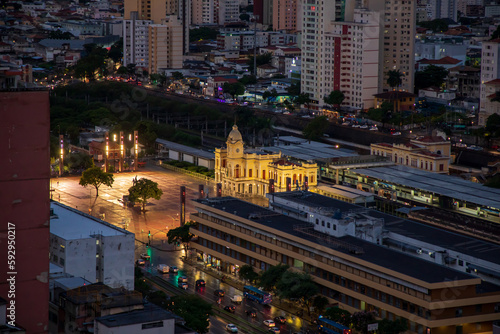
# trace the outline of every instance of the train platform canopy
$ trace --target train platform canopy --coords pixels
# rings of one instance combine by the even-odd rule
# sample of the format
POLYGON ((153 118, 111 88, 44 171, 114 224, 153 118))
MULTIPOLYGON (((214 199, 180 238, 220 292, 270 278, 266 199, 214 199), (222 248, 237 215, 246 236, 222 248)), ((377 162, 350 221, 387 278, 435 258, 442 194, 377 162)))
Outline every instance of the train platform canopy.
POLYGON ((500 189, 491 188, 453 176, 434 173, 399 165, 397 166, 380 167, 351 170, 354 173, 376 179, 386 183, 404 186, 452 198, 458 200, 485 207, 500 209, 500 189))
POLYGON ((358 156, 358 154, 351 150, 340 148, 336 148, 336 145, 332 144, 323 143, 298 139, 290 136, 291 137, 280 137, 279 140, 282 144, 260 148, 264 151, 271 153, 282 153, 282 155, 304 161, 324 159, 328 159, 350 157, 358 156), (287 144, 283 144, 286 139, 287 144))

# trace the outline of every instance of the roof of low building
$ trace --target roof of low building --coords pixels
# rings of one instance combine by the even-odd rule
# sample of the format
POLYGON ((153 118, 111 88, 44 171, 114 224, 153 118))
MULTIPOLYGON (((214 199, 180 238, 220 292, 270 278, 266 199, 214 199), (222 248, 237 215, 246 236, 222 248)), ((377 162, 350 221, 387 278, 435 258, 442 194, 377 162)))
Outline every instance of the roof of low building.
POLYGON ((429 59, 425 58, 418 61, 418 63, 422 64, 437 65, 450 65, 457 64, 461 62, 461 60, 453 58, 449 56, 446 56, 440 59, 429 59))
POLYGON ((372 95, 378 98, 384 99, 388 99, 392 100, 395 99, 410 98, 414 98, 417 96, 414 94, 409 92, 403 91, 391 91, 372 95))
MULTIPOLYGON (((162 308, 150 303, 144 304, 144 309, 127 312, 99 317, 94 320, 99 323, 100 323, 109 328, 116 327, 153 322, 179 318, 175 315, 173 313, 169 312, 162 308)), ((169 332, 168 330, 165 331, 169 332)))

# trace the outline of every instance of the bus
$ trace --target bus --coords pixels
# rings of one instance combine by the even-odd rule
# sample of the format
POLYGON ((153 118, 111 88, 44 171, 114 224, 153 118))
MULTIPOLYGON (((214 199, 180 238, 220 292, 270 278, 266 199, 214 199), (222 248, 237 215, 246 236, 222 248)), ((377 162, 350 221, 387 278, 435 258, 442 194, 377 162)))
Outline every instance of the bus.
POLYGON ((317 323, 318 325, 318 330, 320 333, 333 334, 351 334, 351 329, 332 320, 322 317, 324 316, 319 316, 317 323))
POLYGON ((259 289, 251 286, 244 286, 243 293, 244 297, 245 297, 251 300, 259 302, 261 304, 269 304, 273 301, 272 300, 271 294, 270 294, 259 289))

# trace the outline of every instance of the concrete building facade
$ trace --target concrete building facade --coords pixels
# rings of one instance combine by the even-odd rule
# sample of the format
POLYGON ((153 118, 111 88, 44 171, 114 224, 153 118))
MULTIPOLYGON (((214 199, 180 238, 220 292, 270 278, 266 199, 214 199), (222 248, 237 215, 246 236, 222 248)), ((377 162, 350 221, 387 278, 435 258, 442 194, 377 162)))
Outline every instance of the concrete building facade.
MULTIPOLYGON (((309 273, 320 288, 321 294, 349 312, 375 311, 379 318, 394 320, 400 318, 406 321, 410 333, 422 333, 451 334, 460 331, 465 334, 491 330, 493 321, 498 318, 500 287, 484 281, 478 276, 450 268, 377 243, 377 236, 382 234, 383 220, 375 219, 372 224, 366 225, 367 219, 359 212, 352 212, 349 220, 335 224, 326 221, 326 217, 338 219, 342 217, 342 213, 309 210, 308 205, 303 202, 296 206, 288 199, 278 205, 289 212, 296 212, 312 222, 307 222, 229 197, 195 200, 196 212, 190 217, 199 224, 190 231, 199 237, 197 242, 192 244, 192 255, 207 265, 216 267, 229 274, 237 274, 242 265, 250 265, 257 271, 267 270, 271 266, 283 263, 297 270, 309 273), (366 235, 368 240, 351 235, 359 230, 360 235, 366 235)), ((275 204, 274 199, 269 195, 269 199, 275 204)), ((280 194, 276 194, 275 198, 281 198, 280 194)))
POLYGON ((490 91, 491 87, 500 77, 500 68, 499 64, 500 60, 500 39, 494 39, 496 40, 484 41, 482 44, 481 69, 480 107, 478 124, 481 126, 485 126, 487 118, 489 117, 489 113, 486 109, 486 104, 490 102, 488 96, 492 94, 490 91))
POLYGON ((59 203, 53 202, 51 206, 50 253, 50 261, 64 268, 64 272, 96 283, 101 282, 113 288, 123 287, 130 291, 134 289, 134 248, 135 237, 133 233, 127 231, 59 203))
POLYGON ((48 276, 49 272, 48 247, 49 243, 50 181, 50 157, 49 153, 50 119, 49 92, 44 90, 16 90, 11 87, 10 91, 1 91, 0 95, 2 120, 0 124, 0 151, 3 161, 0 171, 0 205, 2 220, 0 227, 0 233, 3 237, 0 243, 0 252, 2 256, 3 269, 0 274, 0 298, 6 302, 7 314, 7 322, 12 322, 13 326, 22 328, 28 333, 48 333, 48 313, 49 291, 48 276), (14 317, 9 317, 13 311, 14 317))

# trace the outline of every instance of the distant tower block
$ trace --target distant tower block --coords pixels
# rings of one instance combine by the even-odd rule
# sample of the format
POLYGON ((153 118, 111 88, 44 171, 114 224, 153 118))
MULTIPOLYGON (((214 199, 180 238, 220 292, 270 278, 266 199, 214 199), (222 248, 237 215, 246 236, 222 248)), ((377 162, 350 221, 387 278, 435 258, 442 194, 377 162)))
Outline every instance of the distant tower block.
POLYGON ((287 177, 286 180, 286 190, 287 192, 291 191, 291 178, 287 177))
POLYGON ((222 185, 221 183, 217 183, 216 186, 216 197, 222 197, 222 185))
POLYGON ((275 192, 274 179, 270 179, 269 182, 269 193, 273 194, 275 192))
POLYGON ((304 191, 308 191, 308 176, 305 176, 304 179, 304 184, 303 189, 304 191))
POLYGON ((200 184, 199 187, 199 199, 203 199, 205 196, 204 185, 200 184))
POLYGON ((181 186, 180 189, 180 226, 183 226, 185 223, 185 212, 186 194, 186 188, 185 186, 181 186))

